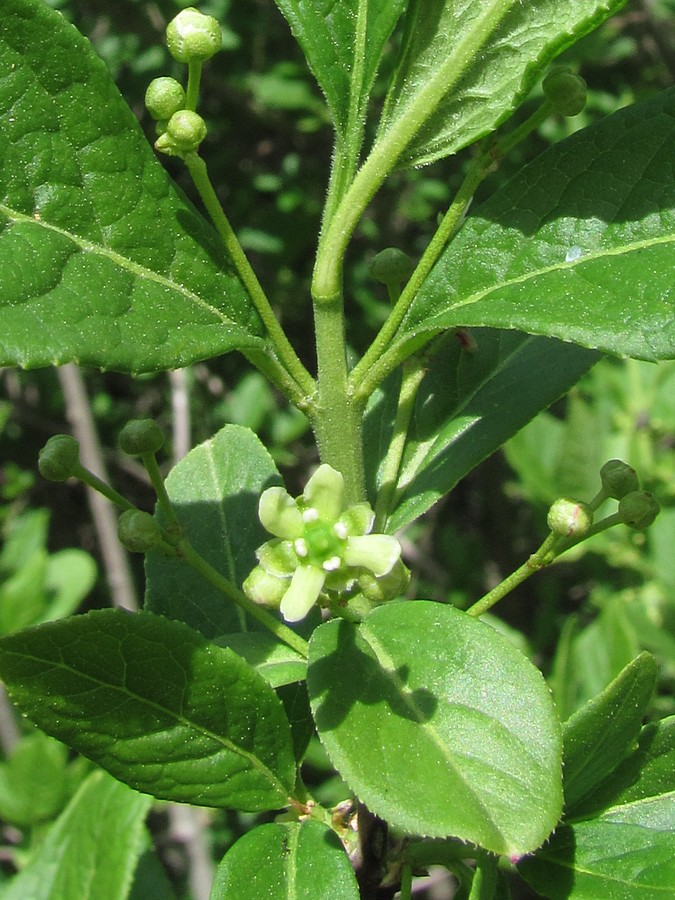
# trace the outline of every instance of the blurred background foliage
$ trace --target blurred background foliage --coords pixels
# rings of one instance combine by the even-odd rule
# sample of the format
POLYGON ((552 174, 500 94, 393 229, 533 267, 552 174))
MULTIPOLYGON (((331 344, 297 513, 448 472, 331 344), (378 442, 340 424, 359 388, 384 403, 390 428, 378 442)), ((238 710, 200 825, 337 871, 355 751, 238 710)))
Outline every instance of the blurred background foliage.
MULTIPOLYGON (((675 714, 675 362, 658 365, 606 359, 599 363, 566 398, 535 420, 401 537, 416 595, 466 607, 519 565, 544 537, 547 506, 560 495, 588 501, 598 491, 600 465, 617 456, 636 466, 645 488, 653 491, 664 511, 646 534, 617 529, 598 537, 524 584, 490 616, 546 672, 564 718, 609 682, 642 648, 655 652, 662 670, 652 716, 675 714)), ((200 110, 210 126, 203 150, 220 197, 296 348, 308 366, 314 367, 308 287, 331 154, 331 131, 327 110, 303 58, 273 0, 207 0, 199 8, 222 22, 225 49, 205 67, 200 110)), ((36 473, 37 452, 50 435, 67 429, 79 412, 63 401, 62 381, 54 370, 26 372, 0 370, 0 634, 83 608, 111 603, 99 539, 79 486, 45 484, 36 473)), ((117 373, 84 372, 87 395, 112 480, 120 490, 148 509, 152 499, 141 470, 116 450, 116 435, 129 418, 154 416, 171 437, 166 465, 229 421, 253 428, 270 448, 292 488, 299 488, 316 456, 304 417, 288 407, 237 354, 199 364, 173 378, 163 374, 132 379, 117 373)), ((550 119, 502 164, 480 189, 477 203, 553 142, 599 118, 673 84, 675 80, 675 0, 631 0, 626 9, 559 59, 587 79, 590 101, 575 119, 550 119)), ((361 353, 389 311, 385 289, 368 278, 368 260, 382 248, 395 245, 417 259, 460 182, 470 151, 427 167, 395 173, 368 210, 350 249, 347 283, 350 343, 361 353)), ((0 842, 0 872, 6 878, 65 804, 89 766, 51 740, 8 719, 4 709, 0 729, 5 761, 0 763, 0 817, 5 823, 0 842), (50 788, 34 802, 36 773, 50 788)), ((48 0, 92 40, 152 142, 153 126, 143 107, 146 84, 157 75, 184 75, 163 47, 165 24, 188 3, 166 0, 48 0)), ((165 868, 149 853, 144 857, 133 896, 200 898, 190 844, 177 839, 169 810, 159 804, 150 821, 165 868)), ((305 774, 318 799, 331 805, 347 797, 318 743, 311 742, 305 774)), ((205 812, 207 856, 215 860, 251 822, 241 814, 205 812)), ((161 159, 189 196, 194 195, 178 160, 161 159)), ((536 89, 512 122, 525 118, 539 101, 536 89)), ((446 882, 434 896, 440 898, 450 896, 446 882)))

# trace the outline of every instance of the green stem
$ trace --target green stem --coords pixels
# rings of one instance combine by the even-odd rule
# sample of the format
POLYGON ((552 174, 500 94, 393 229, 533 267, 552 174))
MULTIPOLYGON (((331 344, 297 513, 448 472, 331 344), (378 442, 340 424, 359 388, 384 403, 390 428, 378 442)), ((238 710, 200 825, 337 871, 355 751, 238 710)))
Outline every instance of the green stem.
POLYGON ((186 539, 181 539, 176 545, 177 555, 182 559, 194 570, 200 574, 207 582, 220 591, 247 613, 266 627, 281 641, 285 643, 306 659, 308 655, 308 645, 306 641, 266 610, 253 602, 241 591, 234 586, 219 572, 198 554, 186 539))
POLYGON ((334 285, 340 282, 344 255, 351 236, 366 207, 395 165, 401 155, 428 120, 444 97, 460 80, 491 33, 514 4, 515 0, 496 0, 477 15, 472 27, 447 60, 401 112, 394 125, 386 129, 352 182, 331 220, 317 258, 312 289, 312 293, 317 304, 334 298, 334 285))
MULTIPOLYGON (((388 369, 385 373, 378 364, 391 344, 402 321, 419 290, 447 244, 462 224, 476 189, 494 165, 490 154, 482 154, 471 165, 452 202, 387 320, 364 356, 351 374, 351 384, 358 385, 357 392, 360 399, 367 399, 385 375, 400 363, 400 359, 388 360, 388 369)), ((426 340, 431 339, 432 335, 427 335, 426 340)))
POLYGON ((426 360, 422 358, 412 358, 403 363, 402 378, 392 436, 382 470, 381 486, 378 492, 375 510, 374 532, 384 532, 386 527, 398 481, 410 423, 418 390, 426 374, 426 360))
POLYGON ((365 500, 365 478, 364 469, 361 409, 354 401, 348 388, 348 372, 342 297, 333 302, 315 305, 315 320, 318 369, 318 400, 311 420, 319 448, 321 460, 341 472, 345 482, 345 501, 347 505, 365 500))
POLYGON ((537 551, 524 563, 503 581, 474 604, 466 611, 469 616, 478 617, 487 611, 509 593, 536 572, 549 565, 557 558, 573 547, 606 530, 623 522, 619 514, 615 513, 593 524, 586 534, 575 538, 566 538, 562 536, 550 533, 537 551))
POLYGON ((275 356, 265 350, 249 348, 241 351, 245 358, 264 375, 266 379, 278 389, 289 401, 306 414, 310 415, 314 408, 314 397, 309 396, 303 392, 297 383, 288 373, 286 369, 275 356))
POLYGON ((195 153, 187 153, 185 157, 185 162, 194 184, 217 230, 241 280, 253 304, 261 318, 280 361, 305 397, 311 397, 316 387, 314 380, 305 368, 295 352, 274 313, 262 287, 243 250, 222 208, 209 178, 206 163, 195 153))
POLYGON ((445 248, 462 225, 476 190, 485 178, 494 170, 503 157, 540 125, 551 114, 553 107, 549 101, 544 101, 532 115, 511 132, 490 142, 484 150, 472 162, 453 200, 386 322, 368 350, 351 375, 352 384, 356 385, 355 394, 358 400, 365 400, 389 373, 399 366, 405 357, 431 339, 432 334, 418 336, 406 346, 391 347, 395 336, 404 318, 423 284, 445 248))
POLYGON ((85 484, 104 496, 117 506, 124 510, 135 510, 137 508, 113 488, 103 481, 89 470, 79 463, 73 475, 85 484))
POLYGON ((185 108, 192 111, 196 111, 199 97, 199 92, 203 63, 200 61, 188 61, 188 78, 186 92, 185 108))
POLYGON ((141 456, 142 462, 148 473, 152 485, 158 499, 158 503, 167 522, 169 531, 173 530, 176 531, 181 528, 166 489, 164 480, 162 476, 154 453, 148 453, 141 456))

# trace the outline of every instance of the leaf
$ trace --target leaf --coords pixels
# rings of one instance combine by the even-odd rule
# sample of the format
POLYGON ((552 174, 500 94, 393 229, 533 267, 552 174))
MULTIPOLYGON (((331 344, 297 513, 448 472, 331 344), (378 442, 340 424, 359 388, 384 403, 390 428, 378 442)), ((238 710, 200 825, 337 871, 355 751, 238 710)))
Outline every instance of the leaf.
MULTIPOLYGON (((258 519, 258 503, 261 492, 270 485, 281 483, 275 464, 266 449, 252 431, 240 426, 227 425, 212 438, 195 448, 172 469, 166 481, 166 487, 176 513, 190 541, 200 554, 230 581, 239 586, 256 564, 255 550, 269 538, 258 519)), ((157 553, 146 556, 147 590, 145 604, 147 609, 185 622, 209 638, 248 628, 243 613, 231 601, 180 560, 157 553)))
POLYGON ((66 771, 68 751, 64 745, 40 732, 36 731, 21 738, 12 749, 6 761, 0 762, 0 817, 14 825, 23 828, 43 824, 56 816, 68 800, 69 779, 66 771))
POLYGON ((423 601, 391 603, 376 609, 359 627, 345 621, 331 621, 317 628, 311 640, 308 688, 318 734, 338 772, 367 806, 397 829, 429 836, 455 836, 497 853, 517 856, 540 846, 557 822, 562 804, 559 726, 549 692, 540 673, 507 640, 490 627, 449 606, 423 601))
POLYGON ((563 728, 563 780, 566 815, 574 815, 576 805, 601 781, 614 770, 636 745, 642 722, 653 693, 657 674, 656 662, 650 653, 642 653, 620 673, 602 693, 592 699, 568 719, 563 728))
POLYGON ((143 823, 152 799, 137 793, 99 770, 89 776, 64 812, 47 833, 23 870, 5 886, 2 892, 2 900, 54 900, 58 898, 76 898, 80 900, 126 900, 143 841, 143 823))
POLYGON ((307 820, 301 823, 295 822, 268 824, 257 827, 238 840, 226 854, 218 868, 210 900, 322 900, 358 900, 360 895, 352 867, 335 832, 317 821, 307 820))
POLYGON ((214 641, 218 646, 227 647, 244 659, 247 663, 258 671, 273 688, 302 681, 306 678, 307 662, 301 655, 287 645, 281 643, 269 632, 247 632, 223 635, 214 641))
POLYGON ((180 366, 236 348, 263 347, 258 320, 213 230, 173 186, 103 64, 89 44, 63 17, 40 0, 6 0, 0 20, 0 119, 0 307, 4 324, 0 338, 0 365, 40 366, 71 361, 135 372, 180 366))
POLYGON ((350 125, 350 117, 355 111, 358 119, 363 114, 383 50, 406 4, 403 0, 295 0, 275 0, 287 20, 307 59, 309 65, 326 97, 336 129, 344 135, 350 125))
POLYGON ((587 815, 594 809, 603 809, 601 816, 561 827, 545 847, 519 865, 519 871, 536 890, 552 900, 656 900, 671 897, 675 874, 675 717, 646 726, 642 731, 638 748, 605 780, 593 803, 587 803, 587 815))
MULTIPOLYGON (((561 342, 504 331, 480 330, 472 333, 476 348, 467 352, 458 340, 453 340, 434 357, 419 391, 393 505, 394 510, 386 529, 393 532, 414 520, 450 491, 463 477, 539 412, 563 395, 597 359, 597 354, 561 342)), ((397 380, 393 378, 385 388, 391 393, 388 404, 370 410, 366 423, 366 458, 371 470, 371 486, 375 479, 375 467, 388 446, 395 409, 397 380)))
POLYGON ((289 727, 280 702, 264 679, 231 651, 217 647, 183 624, 145 612, 132 615, 108 608, 19 632, 0 641, 0 672, 14 701, 35 723, 134 788, 162 799, 254 811, 284 807, 294 782, 295 768, 289 727))
POLYGON ((636 750, 626 758, 578 804, 574 812, 574 819, 588 818, 611 807, 641 802, 643 799, 675 794, 675 716, 646 725, 641 731, 636 750))
POLYGON ((399 164, 418 165, 456 152, 493 130, 512 113, 553 58, 624 5, 625 0, 531 0, 527 4, 514 0, 484 0, 477 2, 462 0, 440 0, 431 4, 423 0, 411 0, 408 6, 404 44, 397 70, 386 101, 376 147, 389 143, 400 146, 399 164))
POLYGON ((618 112, 598 124, 579 132, 542 154, 489 199, 466 223, 427 278, 401 327, 400 339, 457 326, 490 326, 548 335, 611 353, 653 360, 675 356, 675 318, 673 314, 673 284, 675 273, 675 192, 673 174, 673 147, 675 143, 675 88, 649 100, 618 112))

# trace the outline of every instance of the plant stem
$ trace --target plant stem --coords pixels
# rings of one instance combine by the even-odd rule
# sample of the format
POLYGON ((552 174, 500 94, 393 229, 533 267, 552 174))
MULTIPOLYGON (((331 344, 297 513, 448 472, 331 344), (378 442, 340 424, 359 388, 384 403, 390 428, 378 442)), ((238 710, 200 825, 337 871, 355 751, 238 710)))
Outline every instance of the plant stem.
POLYGON ((187 153, 185 157, 185 162, 194 184, 222 240, 226 250, 263 323, 280 361, 291 378, 295 381, 303 395, 309 397, 314 393, 316 385, 313 378, 305 368, 295 352, 274 313, 262 287, 245 254, 226 216, 208 176, 206 164, 196 153, 187 153))
MULTIPOLYGON (((471 165, 451 204, 441 222, 387 320, 364 356, 351 373, 351 382, 355 387, 359 399, 366 400, 389 371, 383 372, 378 364, 391 344, 404 317, 423 283, 445 247, 462 224, 476 189, 494 165, 493 159, 487 153, 483 153, 471 165)), ((388 360, 390 370, 400 364, 401 360, 388 360)), ((425 340, 430 340, 433 335, 429 334, 425 340)))
POLYGON ((385 130, 354 179, 332 218, 318 255, 311 292, 318 304, 334 297, 334 284, 341 282, 341 273, 345 250, 357 224, 370 201, 391 171, 401 155, 433 113, 443 98, 460 80, 485 41, 514 4, 515 0, 497 0, 478 14, 471 28, 444 64, 440 66, 425 86, 400 113, 394 124, 385 130))
POLYGON ((192 111, 196 111, 199 97, 199 92, 203 63, 200 61, 188 61, 188 78, 186 92, 185 108, 192 111))
POLYGON ((169 531, 180 531, 180 525, 165 486, 164 480, 162 476, 154 453, 148 453, 141 456, 142 462, 148 473, 152 485, 157 497, 159 506, 163 514, 167 521, 169 531))
POLYGON ((241 591, 228 581, 225 577, 198 554, 187 540, 183 538, 176 543, 175 548, 178 556, 203 577, 206 581, 224 594, 246 612, 266 627, 281 641, 285 643, 306 659, 308 655, 308 644, 304 639, 266 610, 253 602, 241 591))
POLYGON ((466 613, 474 617, 478 617, 487 611, 515 588, 536 572, 547 566, 565 552, 593 536, 623 522, 619 514, 615 513, 593 524, 585 535, 575 538, 566 538, 562 536, 550 533, 537 551, 530 556, 526 562, 469 608, 466 613))
POLYGON ((373 528, 374 532, 385 532, 387 522, 398 481, 410 423, 418 390, 426 374, 426 360, 418 357, 407 360, 403 365, 402 376, 397 409, 392 436, 382 470, 382 480, 375 507, 375 520, 373 528))
POLYGON ((501 159, 534 130, 549 116, 553 108, 549 101, 545 101, 519 126, 511 132, 490 142, 484 150, 473 160, 454 198, 413 273, 381 330, 364 356, 351 373, 351 381, 355 388, 355 395, 360 400, 365 400, 391 371, 399 365, 404 357, 432 338, 432 334, 419 336, 406 347, 391 348, 396 334, 415 297, 445 248, 461 227, 476 190, 481 183, 496 167, 501 159))
POLYGON ((332 302, 315 305, 315 320, 318 369, 318 402, 311 420, 319 448, 321 459, 342 473, 345 484, 345 501, 348 505, 365 499, 365 482, 362 435, 361 409, 354 401, 348 387, 348 372, 346 355, 345 332, 342 297, 332 302))

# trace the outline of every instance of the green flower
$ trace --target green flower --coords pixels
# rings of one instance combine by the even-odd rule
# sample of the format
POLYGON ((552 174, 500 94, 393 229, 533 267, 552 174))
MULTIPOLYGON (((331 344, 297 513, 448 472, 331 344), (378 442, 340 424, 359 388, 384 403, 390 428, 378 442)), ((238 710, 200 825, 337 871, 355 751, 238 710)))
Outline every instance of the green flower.
POLYGON ((263 492, 259 504, 259 517, 262 524, 275 538, 262 545, 256 553, 259 563, 244 582, 244 590, 251 599, 264 605, 279 606, 285 621, 294 622, 303 619, 322 594, 339 594, 352 586, 364 571, 379 579, 388 575, 399 561, 401 549, 395 537, 381 534, 370 534, 374 519, 373 511, 367 503, 359 503, 345 508, 343 475, 324 463, 310 478, 301 497, 294 499, 282 487, 273 487, 263 492))

